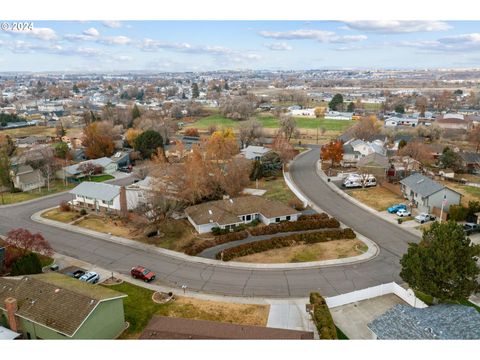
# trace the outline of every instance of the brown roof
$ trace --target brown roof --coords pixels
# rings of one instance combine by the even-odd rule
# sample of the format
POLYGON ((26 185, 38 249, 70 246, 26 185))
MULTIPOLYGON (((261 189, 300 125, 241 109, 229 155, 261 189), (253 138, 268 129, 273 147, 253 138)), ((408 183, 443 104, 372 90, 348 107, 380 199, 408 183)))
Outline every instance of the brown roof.
POLYGON ((241 339, 245 340, 262 339, 289 339, 293 340, 314 339, 313 332, 263 327, 261 326, 244 325, 202 320, 168 317, 158 316, 154 316, 150 321, 142 333, 139 339, 241 339))
POLYGON ((18 309, 16 315, 52 329, 69 337, 73 336, 83 323, 90 315, 100 302, 122 297, 126 297, 126 295, 104 287, 88 284, 59 273, 45 273, 47 274, 31 275, 20 278, 0 278, 0 308, 5 310, 4 305, 5 299, 11 297, 16 298, 18 309))
POLYGON ((239 216, 257 213, 260 213, 266 217, 271 218, 295 214, 300 212, 280 202, 266 199, 262 197, 251 195, 230 199, 207 202, 197 205, 188 207, 185 211, 188 216, 197 224, 208 224, 210 221, 225 225, 242 222, 239 216))

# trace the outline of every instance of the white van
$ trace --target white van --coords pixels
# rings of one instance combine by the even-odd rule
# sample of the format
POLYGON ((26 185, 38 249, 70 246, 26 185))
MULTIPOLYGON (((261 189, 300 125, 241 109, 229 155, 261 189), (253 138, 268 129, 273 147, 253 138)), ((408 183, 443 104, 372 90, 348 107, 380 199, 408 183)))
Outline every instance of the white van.
POLYGON ((364 182, 364 186, 367 187, 372 187, 377 185, 375 176, 369 175, 367 179, 364 182))

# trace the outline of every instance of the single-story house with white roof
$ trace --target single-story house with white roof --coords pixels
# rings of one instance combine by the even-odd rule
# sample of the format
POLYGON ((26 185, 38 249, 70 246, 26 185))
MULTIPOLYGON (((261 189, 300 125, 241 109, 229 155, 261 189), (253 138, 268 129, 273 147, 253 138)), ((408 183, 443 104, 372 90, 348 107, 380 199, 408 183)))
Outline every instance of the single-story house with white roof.
POLYGON ((262 146, 256 146, 250 145, 245 148, 241 149, 240 152, 246 159, 251 160, 261 160, 262 157, 273 150, 270 149, 262 146))
POLYGON ((215 226, 224 229, 231 229, 241 224, 246 224, 258 220, 267 225, 284 221, 297 221, 301 213, 298 211, 280 202, 266 199, 262 197, 254 195, 208 202, 188 207, 185 212, 189 221, 200 234, 210 232, 215 226))

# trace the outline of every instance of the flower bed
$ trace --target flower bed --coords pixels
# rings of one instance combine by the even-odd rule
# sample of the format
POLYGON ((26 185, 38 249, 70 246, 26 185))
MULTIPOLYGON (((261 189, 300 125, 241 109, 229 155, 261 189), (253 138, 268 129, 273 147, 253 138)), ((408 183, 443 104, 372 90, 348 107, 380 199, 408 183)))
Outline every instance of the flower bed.
MULTIPOLYGON (((337 229, 314 232, 293 234, 288 236, 280 237, 274 237, 268 240, 264 240, 240 245, 223 251, 223 260, 228 261, 232 259, 277 248, 288 247, 303 244, 311 244, 315 243, 341 239, 354 239, 356 236, 354 232, 349 228, 345 229, 337 229)), ((216 259, 221 259, 222 255, 220 253, 216 254, 216 259)))

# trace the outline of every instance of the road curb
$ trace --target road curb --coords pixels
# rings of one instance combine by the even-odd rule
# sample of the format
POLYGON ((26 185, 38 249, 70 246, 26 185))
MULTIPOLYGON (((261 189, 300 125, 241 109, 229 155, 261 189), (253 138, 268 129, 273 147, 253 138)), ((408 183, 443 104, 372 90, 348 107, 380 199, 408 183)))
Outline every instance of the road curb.
POLYGON ((359 234, 358 238, 368 246, 368 250, 363 254, 353 257, 341 259, 326 260, 313 262, 299 263, 271 264, 259 264, 232 262, 226 262, 186 255, 175 251, 159 248, 153 245, 142 244, 136 241, 116 236, 110 235, 48 219, 41 217, 41 214, 57 207, 53 207, 36 212, 30 217, 33 221, 47 225, 60 228, 77 233, 91 236, 114 243, 123 245, 135 249, 149 252, 153 252, 168 256, 174 259, 183 261, 228 268, 248 270, 293 270, 332 267, 346 265, 352 265, 368 261, 377 256, 379 252, 379 248, 374 242, 359 234))

